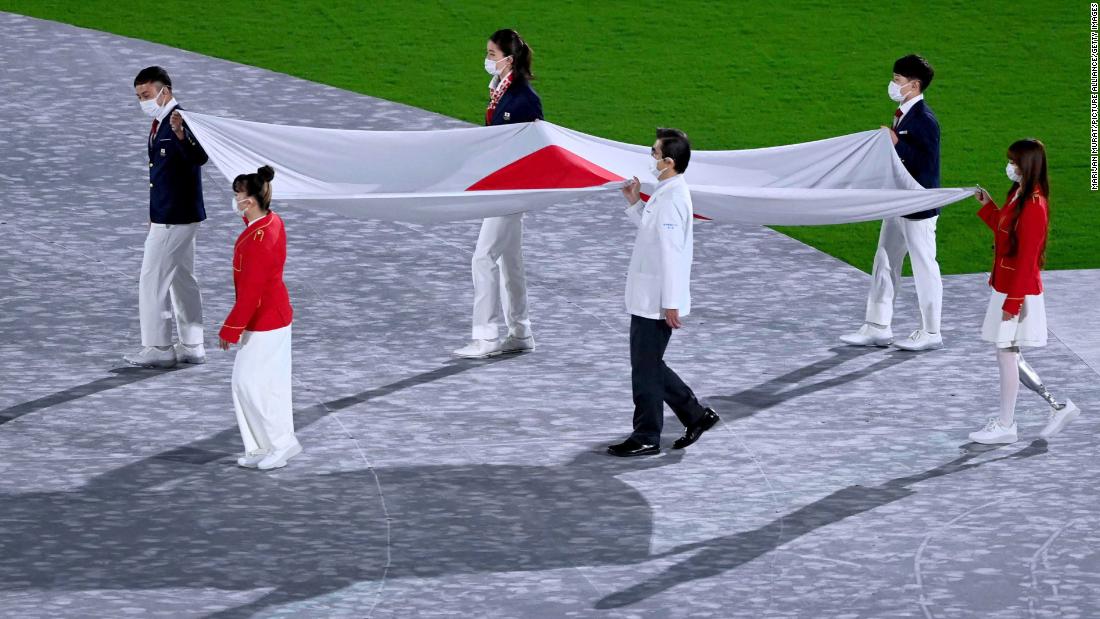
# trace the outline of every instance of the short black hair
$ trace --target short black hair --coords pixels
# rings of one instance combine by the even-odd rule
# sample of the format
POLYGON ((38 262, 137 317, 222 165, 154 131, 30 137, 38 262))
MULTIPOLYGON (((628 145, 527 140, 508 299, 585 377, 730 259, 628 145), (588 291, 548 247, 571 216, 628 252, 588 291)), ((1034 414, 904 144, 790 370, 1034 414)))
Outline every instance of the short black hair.
POLYGON ((684 173, 688 166, 691 154, 690 142, 687 135, 683 131, 672 128, 658 128, 655 134, 660 144, 662 156, 673 160, 675 170, 679 173, 684 173))
POLYGON ((908 78, 918 80, 921 85, 921 92, 924 92, 930 85, 934 76, 934 70, 927 60, 921 56, 912 54, 897 59, 893 66, 893 72, 908 78))
POLYGON ((143 69, 138 73, 134 80, 134 87, 147 83, 158 82, 162 83, 165 87, 172 88, 171 80, 166 70, 159 66, 151 66, 143 69))

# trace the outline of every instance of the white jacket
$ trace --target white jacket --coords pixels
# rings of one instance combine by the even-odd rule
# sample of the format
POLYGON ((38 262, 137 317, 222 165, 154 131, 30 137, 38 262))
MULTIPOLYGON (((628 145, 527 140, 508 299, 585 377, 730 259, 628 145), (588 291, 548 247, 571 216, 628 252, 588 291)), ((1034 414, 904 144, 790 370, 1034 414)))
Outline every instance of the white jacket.
POLYGON ((663 309, 678 309, 680 317, 690 314, 690 274, 693 257, 693 208, 689 189, 682 175, 677 175, 659 183, 647 202, 639 201, 626 209, 626 213, 638 228, 628 273, 625 298, 627 311, 631 314, 650 319, 664 318, 663 309))

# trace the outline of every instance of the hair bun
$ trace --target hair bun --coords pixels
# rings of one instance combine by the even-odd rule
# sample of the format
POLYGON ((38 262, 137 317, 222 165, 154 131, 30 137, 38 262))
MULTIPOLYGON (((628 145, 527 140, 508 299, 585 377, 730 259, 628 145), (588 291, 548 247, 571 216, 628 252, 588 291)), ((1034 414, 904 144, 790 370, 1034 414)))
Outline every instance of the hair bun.
POLYGON ((257 169, 257 175, 262 179, 267 182, 269 182, 273 180, 275 174, 275 170, 269 165, 265 165, 257 169))

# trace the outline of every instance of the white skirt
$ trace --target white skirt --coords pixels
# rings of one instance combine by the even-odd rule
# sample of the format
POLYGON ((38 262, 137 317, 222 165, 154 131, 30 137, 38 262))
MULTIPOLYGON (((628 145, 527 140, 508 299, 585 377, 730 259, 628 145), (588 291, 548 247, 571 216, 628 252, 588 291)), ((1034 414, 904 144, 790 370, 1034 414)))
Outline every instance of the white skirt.
POLYGON ((1022 347, 1041 347, 1047 345, 1047 324, 1043 294, 1025 296, 1023 304, 1018 315, 1009 320, 1002 320, 1002 307, 1007 295, 991 289, 991 296, 982 328, 982 339, 995 344, 997 348, 1022 347))

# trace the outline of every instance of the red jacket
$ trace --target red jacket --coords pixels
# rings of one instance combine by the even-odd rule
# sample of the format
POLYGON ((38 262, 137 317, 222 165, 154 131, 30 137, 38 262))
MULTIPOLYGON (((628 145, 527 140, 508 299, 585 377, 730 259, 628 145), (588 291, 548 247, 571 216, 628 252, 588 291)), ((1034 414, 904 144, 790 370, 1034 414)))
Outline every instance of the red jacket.
POLYGON ((286 240, 283 222, 277 214, 272 212, 262 218, 255 221, 241 233, 235 245, 233 261, 236 302, 223 324, 219 335, 224 340, 235 343, 239 341, 243 331, 270 331, 290 325, 292 320, 292 310, 287 289, 283 281, 283 273, 286 256, 286 240))
POLYGON ((1001 209, 991 200, 983 205, 977 215, 994 231, 994 263, 989 282, 993 289, 1008 295, 1001 309, 1013 315, 1019 314, 1025 295, 1039 295, 1042 291, 1040 258, 1043 253, 1048 226, 1048 210, 1047 199, 1036 191, 1026 203, 1016 224, 1017 242, 1016 255, 1011 257, 1005 255, 1009 250, 1009 227, 1017 201, 1013 201, 1011 193, 1006 199, 1006 207, 1001 209))

